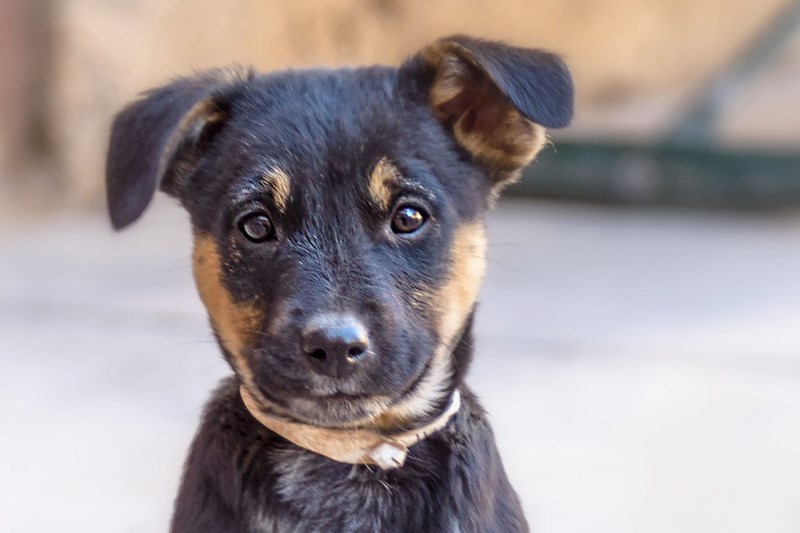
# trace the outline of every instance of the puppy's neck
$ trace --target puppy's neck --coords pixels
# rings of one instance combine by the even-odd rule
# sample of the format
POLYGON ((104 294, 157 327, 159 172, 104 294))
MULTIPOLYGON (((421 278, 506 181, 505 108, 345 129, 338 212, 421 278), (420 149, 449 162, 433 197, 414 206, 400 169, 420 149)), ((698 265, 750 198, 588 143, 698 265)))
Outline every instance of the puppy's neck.
POLYGON ((263 425, 298 446, 337 461, 350 464, 374 464, 385 470, 397 468, 404 464, 409 448, 445 427, 460 408, 460 394, 458 390, 454 391, 447 405, 440 415, 430 421, 426 425, 398 433, 388 434, 381 433, 373 429, 340 429, 324 428, 294 421, 263 410, 255 399, 243 385, 239 390, 244 405, 253 417, 263 425))

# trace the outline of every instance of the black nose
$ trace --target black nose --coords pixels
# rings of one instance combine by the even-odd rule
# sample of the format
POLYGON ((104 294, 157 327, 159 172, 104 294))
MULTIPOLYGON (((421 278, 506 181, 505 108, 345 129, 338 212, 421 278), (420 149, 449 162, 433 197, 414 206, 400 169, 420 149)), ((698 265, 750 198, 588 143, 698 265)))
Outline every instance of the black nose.
POLYGON ((336 378, 351 375, 367 357, 369 352, 368 334, 362 324, 352 317, 336 315, 326 315, 311 319, 304 330, 303 335, 303 350, 307 356, 314 371, 318 373, 336 378))

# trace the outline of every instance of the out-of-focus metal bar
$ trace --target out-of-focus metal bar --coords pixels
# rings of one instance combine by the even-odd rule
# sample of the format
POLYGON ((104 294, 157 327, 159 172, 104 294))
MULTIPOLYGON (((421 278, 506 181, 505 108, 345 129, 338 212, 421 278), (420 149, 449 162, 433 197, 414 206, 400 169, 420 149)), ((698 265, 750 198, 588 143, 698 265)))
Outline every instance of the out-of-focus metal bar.
POLYGON ((800 24, 800 0, 791 0, 775 17, 750 45, 727 67, 702 88, 683 114, 676 119, 674 126, 667 135, 666 141, 671 143, 690 144, 710 144, 714 140, 719 117, 724 111, 725 106, 737 90, 775 57, 781 49, 796 33, 800 24))

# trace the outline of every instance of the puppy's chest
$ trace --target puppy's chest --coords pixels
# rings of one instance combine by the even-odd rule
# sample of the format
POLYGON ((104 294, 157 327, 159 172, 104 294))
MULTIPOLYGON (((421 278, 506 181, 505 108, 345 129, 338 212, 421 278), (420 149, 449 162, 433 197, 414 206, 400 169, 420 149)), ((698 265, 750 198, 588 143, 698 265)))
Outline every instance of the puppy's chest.
POLYGON ((255 514, 258 518, 252 528, 260 533, 277 531, 330 532, 445 532, 459 531, 443 490, 445 484, 437 464, 420 470, 419 465, 408 465, 399 471, 383 472, 374 467, 339 464, 310 453, 297 453, 293 450, 286 450, 284 459, 278 456, 273 468, 275 500, 255 514))

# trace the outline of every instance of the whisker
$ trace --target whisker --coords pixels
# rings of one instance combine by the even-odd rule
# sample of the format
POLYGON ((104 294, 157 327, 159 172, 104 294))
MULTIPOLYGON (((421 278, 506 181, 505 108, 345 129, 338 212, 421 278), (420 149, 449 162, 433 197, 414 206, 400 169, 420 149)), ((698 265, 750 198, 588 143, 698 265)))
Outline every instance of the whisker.
POLYGON ((501 266, 516 273, 521 275, 525 275, 525 272, 519 270, 509 265, 505 264, 493 259, 486 256, 473 256, 478 257, 483 259, 494 264, 501 266))
POLYGON ((487 242, 487 247, 496 246, 514 246, 522 244, 518 242, 489 242, 488 244, 487 242))
POLYGON ((188 269, 192 267, 192 262, 182 262, 175 265, 170 266, 166 266, 158 269, 158 272, 172 272, 178 270, 188 269))
POLYGON ((389 483, 382 479, 378 479, 379 483, 390 493, 394 492, 394 487, 392 487, 389 483))
POLYGON ((212 344, 216 345, 218 343, 213 339, 185 339, 176 341, 177 343, 186 345, 187 344, 212 344))
POLYGON ((462 338, 459 338, 457 342, 462 343, 469 348, 473 348, 473 345, 467 341, 462 338))
POLYGON ((220 365, 227 367, 227 365, 223 360, 220 360, 216 361, 212 364, 202 368, 198 369, 197 372, 199 374, 204 374, 217 369, 221 366, 220 365))

